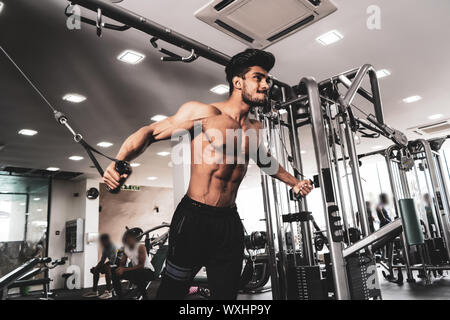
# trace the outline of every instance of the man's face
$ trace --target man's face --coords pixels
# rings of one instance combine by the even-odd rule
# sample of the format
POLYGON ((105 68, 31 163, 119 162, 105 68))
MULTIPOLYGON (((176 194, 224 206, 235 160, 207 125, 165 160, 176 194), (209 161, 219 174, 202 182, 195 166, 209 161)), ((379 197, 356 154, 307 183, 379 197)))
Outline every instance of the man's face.
POLYGON ((264 69, 258 66, 253 66, 245 75, 242 80, 242 100, 251 107, 255 107, 264 106, 268 103, 269 83, 270 82, 268 74, 264 69))
POLYGON ((125 240, 125 244, 128 248, 133 249, 136 244, 137 240, 132 236, 127 236, 125 240))

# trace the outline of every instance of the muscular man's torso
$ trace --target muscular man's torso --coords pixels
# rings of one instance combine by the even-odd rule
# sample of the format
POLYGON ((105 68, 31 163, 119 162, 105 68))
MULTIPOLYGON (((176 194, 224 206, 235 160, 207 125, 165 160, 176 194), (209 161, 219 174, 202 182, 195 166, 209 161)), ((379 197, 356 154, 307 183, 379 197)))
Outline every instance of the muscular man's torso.
POLYGON ((219 207, 228 207, 234 205, 238 189, 246 173, 248 165, 250 152, 258 148, 257 133, 259 129, 259 122, 246 118, 242 124, 233 119, 216 108, 218 110, 217 114, 209 117, 202 120, 202 129, 201 133, 194 136, 191 142, 191 174, 189 186, 187 194, 190 198, 208 205, 219 207), (234 136, 226 135, 233 131, 236 133, 234 136))

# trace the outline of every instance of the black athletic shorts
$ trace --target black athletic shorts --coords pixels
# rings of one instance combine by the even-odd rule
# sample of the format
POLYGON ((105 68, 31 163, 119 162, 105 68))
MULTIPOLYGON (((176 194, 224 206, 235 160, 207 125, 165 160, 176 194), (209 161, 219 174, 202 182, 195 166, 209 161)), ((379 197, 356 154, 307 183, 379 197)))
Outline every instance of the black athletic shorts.
POLYGON ((182 299, 188 291, 193 279, 201 267, 205 266, 208 278, 208 285, 211 291, 212 298, 219 299, 236 299, 243 261, 244 249, 244 230, 236 206, 225 208, 209 206, 191 199, 186 195, 177 207, 172 220, 169 237, 169 252, 164 273, 157 297, 161 299, 182 299))

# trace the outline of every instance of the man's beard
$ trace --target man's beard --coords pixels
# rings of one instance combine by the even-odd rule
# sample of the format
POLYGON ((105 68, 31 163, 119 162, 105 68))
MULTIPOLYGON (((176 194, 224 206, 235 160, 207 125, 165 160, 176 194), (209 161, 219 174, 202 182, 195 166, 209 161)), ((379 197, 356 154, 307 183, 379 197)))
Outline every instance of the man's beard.
POLYGON ((253 98, 245 89, 243 90, 242 91, 242 98, 243 102, 244 102, 250 106, 250 108, 263 107, 267 106, 269 101, 267 94, 266 93, 265 98, 261 99, 257 98, 253 98))

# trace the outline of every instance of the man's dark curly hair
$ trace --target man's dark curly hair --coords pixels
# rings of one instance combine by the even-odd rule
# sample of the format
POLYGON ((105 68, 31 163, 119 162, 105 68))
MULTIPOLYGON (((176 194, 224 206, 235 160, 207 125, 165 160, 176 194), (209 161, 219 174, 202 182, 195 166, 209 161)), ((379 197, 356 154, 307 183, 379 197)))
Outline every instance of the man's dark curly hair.
POLYGON ((108 242, 110 241, 110 237, 109 234, 104 233, 106 234, 101 234, 99 238, 100 241, 102 242, 106 241, 108 242))
POLYGON ((122 239, 122 241, 124 244, 127 237, 131 237, 136 238, 143 233, 143 231, 142 229, 137 227, 133 228, 129 229, 131 228, 126 227, 126 229, 125 234, 124 232, 122 239))
POLYGON ((228 64, 225 69, 226 77, 228 84, 229 82, 230 96, 234 90, 232 81, 235 76, 243 77, 253 66, 258 66, 262 68, 268 72, 272 69, 275 63, 275 58, 273 54, 262 50, 254 49, 248 49, 244 51, 233 56, 228 64))

